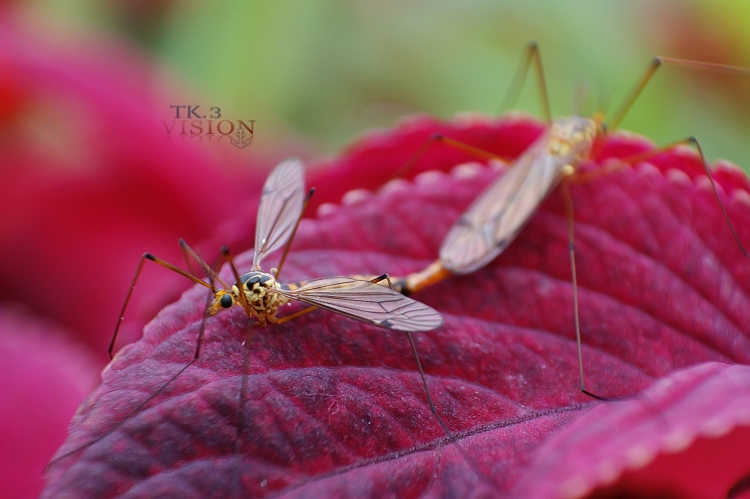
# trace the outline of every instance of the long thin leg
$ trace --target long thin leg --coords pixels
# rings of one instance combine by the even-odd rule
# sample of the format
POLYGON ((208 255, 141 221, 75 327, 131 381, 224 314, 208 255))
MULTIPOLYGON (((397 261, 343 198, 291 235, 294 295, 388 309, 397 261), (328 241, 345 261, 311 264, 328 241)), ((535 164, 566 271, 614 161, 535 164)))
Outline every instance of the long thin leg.
MULTIPOLYGON (((690 145, 696 148, 699 155, 705 172, 710 182, 711 186, 726 222, 735 240, 744 256, 749 256, 748 252, 740 239, 738 234, 728 215, 727 211, 724 204, 721 199, 714 179, 700 143, 695 137, 690 137, 673 143, 654 151, 652 155, 674 147, 678 145, 690 145)), ((644 158, 635 158, 638 159, 646 159, 644 158)))
POLYGON ((519 70, 501 106, 500 111, 502 112, 513 107, 518 99, 520 92, 523 87, 529 67, 533 61, 536 71, 541 102, 545 119, 549 124, 551 121, 551 113, 549 100, 539 48, 537 42, 531 41, 527 45, 519 70))
POLYGON ((701 146, 695 137, 686 138, 686 142, 695 146, 699 154, 705 171, 710 181, 711 185, 724 217, 731 231, 733 236, 740 248, 744 256, 748 257, 748 252, 741 241, 729 217, 723 202, 721 200, 714 179, 707 162, 701 146))
POLYGON ((210 294, 207 300, 205 311, 202 318, 196 344, 195 352, 193 358, 173 375, 159 388, 129 412, 103 434, 91 441, 68 452, 54 459, 45 467, 45 471, 52 467, 56 463, 96 443, 111 434, 133 415, 138 412, 162 392, 171 383, 199 359, 205 330, 208 308, 213 298, 213 294, 210 294))
POLYGON ((227 246, 222 246, 221 253, 227 263, 229 263, 232 272, 238 289, 239 289, 240 301, 248 316, 249 317, 254 317, 252 312, 246 295, 245 294, 241 281, 241 278, 236 266, 227 246))
MULTIPOLYGON (((196 260, 211 283, 215 280, 219 282, 223 287, 225 289, 231 289, 219 276, 217 271, 213 267, 208 265, 203 258, 199 255, 182 239, 178 240, 189 267, 189 256, 196 260)), ((216 292, 215 286, 213 289, 214 293, 216 292)))
MULTIPOLYGON (((431 411, 433 413, 448 436, 452 439, 454 438, 452 434, 445 424, 441 417, 438 414, 431 396, 426 379, 413 338, 410 332, 406 331, 407 337, 410 343, 423 384, 431 411)), ((393 285, 388 274, 387 273, 370 280, 374 283, 377 283, 385 279, 388 283, 389 288, 393 291, 393 285)))
MULTIPOLYGON (((430 392, 426 378, 412 334, 408 331, 405 331, 412 350, 425 391, 430 410, 437 420, 439 424, 451 442, 455 444, 459 452, 475 473, 483 480, 494 487, 494 484, 479 470, 474 462, 466 453, 446 424, 438 413, 430 392)), ((389 275, 386 273, 372 279, 371 282, 378 283, 385 279, 388 283, 389 288, 393 290, 393 286, 389 275)))
POLYGON ((420 146, 404 165, 399 168, 396 172, 392 174, 391 179, 403 177, 415 166, 418 161, 426 152, 441 136, 438 134, 433 134, 420 146))
POLYGON ((312 306, 307 308, 289 315, 282 318, 276 319, 275 324, 282 324, 289 321, 297 318, 303 315, 305 315, 317 309, 317 306, 312 306))
POLYGON ((725 206, 721 199, 714 179, 709 166, 702 149, 698 141, 695 137, 690 137, 668 144, 657 149, 622 159, 618 162, 606 168, 578 174, 576 173, 572 181, 578 183, 582 183, 591 181, 608 174, 631 166, 680 145, 684 145, 693 146, 697 151, 701 160, 704 170, 709 180, 725 220, 735 240, 744 256, 750 256, 730 219, 725 206))
MULTIPOLYGON (((191 263, 191 256, 192 256, 201 263, 202 260, 187 244, 181 237, 178 242, 181 248, 186 265, 187 271, 195 276, 196 273, 193 269, 191 263)), ((204 268, 204 274, 209 277, 204 268)), ((209 278, 209 284, 214 282, 209 278)))
POLYGON ((477 156, 487 159, 495 159, 501 161, 506 162, 506 158, 482 149, 478 148, 457 140, 446 137, 440 134, 436 134, 433 136, 435 142, 441 142, 449 146, 477 156))
POLYGON ((108 349, 109 358, 112 359, 114 347, 121 323, 124 319, 124 315, 140 275, 145 261, 149 260, 162 266, 187 278, 194 282, 210 289, 215 295, 215 291, 211 285, 198 278, 193 275, 178 268, 148 253, 144 253, 142 256, 120 312, 108 349))
POLYGON ((450 146, 449 142, 453 142, 462 146, 457 148, 486 159, 496 159, 506 163, 510 161, 510 158, 504 157, 469 145, 462 142, 447 138, 443 135, 439 133, 435 133, 428 138, 407 161, 404 165, 399 168, 390 178, 393 179, 403 177, 412 169, 421 158, 435 143, 440 142, 450 146))
POLYGON ((614 131, 620 124, 623 118, 659 68, 664 63, 695 69, 704 70, 746 77, 750 76, 750 69, 727 65, 672 58, 660 57, 655 57, 648 66, 646 70, 626 97, 620 107, 608 121, 607 125, 608 131, 614 131))
POLYGON ((619 125, 626 114, 660 66, 662 62, 661 58, 655 57, 649 65, 643 75, 641 76, 616 112, 607 122, 607 128, 610 132, 615 130, 619 125))
POLYGON ((568 250, 571 268, 571 280, 573 288, 573 302, 575 331, 577 346, 577 352, 579 367, 579 388, 581 392, 593 398, 600 400, 608 400, 605 398, 597 395, 587 390, 585 386, 585 382, 582 355, 582 343, 579 310, 579 305, 575 256, 574 205, 566 177, 561 184, 561 190, 566 207, 566 215, 568 227, 568 250))
MULTIPOLYGON (((522 89, 530 66, 533 62, 535 68, 545 122, 551 123, 551 112, 545 77, 538 44, 532 41, 527 44, 519 70, 507 93, 499 110, 502 112, 514 106, 522 89)), ((397 178, 402 177, 413 168, 416 163, 435 142, 442 141, 444 137, 439 134, 435 134, 425 141, 406 163, 393 174, 391 178, 397 178)), ((473 153, 477 153, 481 156, 488 157, 505 161, 506 159, 467 145, 473 153)))
MULTIPOLYGON (((249 356, 247 352, 247 344, 250 340, 250 331, 246 331, 246 337, 242 344, 243 348, 243 358, 241 374, 240 393, 238 399, 237 421, 236 436, 234 453, 236 464, 243 461, 236 457, 241 454, 242 440, 242 435, 244 432, 245 422, 244 413, 244 404, 245 393, 247 386, 247 373, 249 361, 249 356)), ((237 495, 241 481, 241 472, 239 464, 233 468, 232 487, 232 493, 231 497, 243 497, 242 494, 237 495)))
POLYGON ((454 436, 437 412, 436 408, 430 393, 422 365, 411 333, 407 331, 406 334, 413 352, 426 394, 428 403, 431 411, 436 418, 446 434, 451 440, 454 440, 454 436))
POLYGON ((625 158, 611 167, 581 174, 575 173, 565 178, 561 185, 561 189, 565 201, 568 221, 569 245, 569 250, 573 288, 575 322, 579 367, 579 385, 581 392, 600 400, 611 400, 592 393, 585 388, 582 355, 582 344, 580 326, 575 259, 573 212, 573 204, 569 189, 568 183, 572 181, 578 183, 587 182, 621 169, 628 168, 632 165, 680 145, 692 145, 698 152, 704 169, 709 180, 726 222, 743 255, 747 257, 748 253, 730 219, 720 196, 701 146, 695 137, 690 137, 651 151, 625 158))
MULTIPOLYGON (((427 397, 428 403, 432 412, 445 432, 452 441, 455 438, 452 433, 437 412, 432 398, 429 389, 417 350, 411 332, 407 331, 406 332, 407 337, 411 346, 427 397)), ((392 283, 388 274, 387 273, 370 280, 374 283, 377 283, 383 280, 387 280, 390 289, 394 289, 392 283)))

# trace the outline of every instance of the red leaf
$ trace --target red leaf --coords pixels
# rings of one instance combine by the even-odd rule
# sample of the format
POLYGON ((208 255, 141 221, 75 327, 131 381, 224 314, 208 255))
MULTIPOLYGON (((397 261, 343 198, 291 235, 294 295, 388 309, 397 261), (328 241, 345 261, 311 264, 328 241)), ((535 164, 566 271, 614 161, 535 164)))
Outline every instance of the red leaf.
POLYGON ((596 497, 610 497, 627 491, 628 497, 642 497, 659 492, 662 496, 688 498, 725 498, 730 488, 750 471, 750 370, 747 366, 730 366, 718 363, 706 363, 677 372, 655 384, 636 398, 610 404, 601 404, 559 432, 539 449, 528 472, 513 490, 514 497, 581 497, 596 486, 606 485, 622 474, 617 484, 597 491, 596 497))
MULTIPOLYGON (((576 435, 564 430, 568 423, 601 405, 578 392, 566 221, 561 197, 555 191, 508 250, 488 266, 471 275, 450 278, 414 296, 444 312, 444 328, 415 336, 437 409, 460 443, 452 445, 431 413, 404 334, 371 327, 321 310, 284 325, 253 328, 242 310, 232 310, 207 320, 200 358, 143 409, 105 437, 54 464, 48 475, 47 498, 71 491, 78 497, 140 496, 225 497, 236 491, 249 496, 275 495, 340 497, 506 495, 536 475, 533 463, 544 462, 545 442, 561 434, 576 453, 576 435)), ((750 360, 749 264, 733 240, 695 154, 673 151, 653 158, 649 163, 572 187, 576 214, 576 241, 585 369, 590 390, 606 396, 632 395, 674 369, 708 361, 747 364, 750 360)), ((450 175, 434 172, 390 184, 376 194, 348 194, 346 206, 321 208, 318 219, 302 223, 283 273, 282 281, 352 273, 403 275, 431 263, 449 226, 497 173, 490 168, 463 166, 450 175)), ((59 457, 101 436, 191 359, 207 298, 206 289, 193 288, 146 327, 143 340, 123 350, 104 375, 103 385, 82 406, 59 457)), ((750 242, 750 205, 745 176, 726 168, 715 175, 729 195, 721 194, 742 239, 750 242)), ((600 157, 625 156, 651 147, 645 140, 621 135, 610 140, 600 157)), ((615 417, 606 434, 615 435, 630 428, 615 417)), ((666 403, 650 413, 656 421, 672 416, 666 403)), ((403 133, 378 136, 396 150, 403 133)), ((514 121, 476 125, 487 130, 513 127, 514 121)), ((348 152, 341 160, 342 173, 356 166, 348 152)), ((667 425, 678 429, 684 416, 676 415, 667 425)), ((250 255, 238 258, 241 270, 248 269, 250 255)), ((602 410, 617 411, 621 403, 607 403, 602 410)))

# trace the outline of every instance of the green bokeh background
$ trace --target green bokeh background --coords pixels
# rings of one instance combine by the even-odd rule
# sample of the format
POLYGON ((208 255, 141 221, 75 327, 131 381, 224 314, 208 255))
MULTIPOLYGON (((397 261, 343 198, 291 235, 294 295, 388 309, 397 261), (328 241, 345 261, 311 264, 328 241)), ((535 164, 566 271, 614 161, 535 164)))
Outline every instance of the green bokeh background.
MULTIPOLYGON (((526 41, 537 40, 541 48, 554 116, 574 113, 576 89, 589 87, 588 113, 606 99, 612 112, 655 55, 707 60, 750 67, 750 2, 725 0, 681 1, 646 0, 504 1, 390 1, 360 0, 168 2, 164 1, 73 2, 61 0, 39 4, 38 9, 73 29, 102 30, 130 40, 159 61, 175 81, 205 102, 230 110, 232 115, 256 120, 256 140, 282 148, 290 133, 305 140, 316 154, 333 154, 364 129, 391 125, 400 116, 422 109, 446 118, 464 110, 496 114, 518 67, 526 41)), ((699 138, 709 159, 727 158, 747 169, 750 165, 750 79, 665 66, 626 117, 621 128, 636 131, 664 144, 692 135, 699 138)), ((541 117, 541 108, 534 84, 527 84, 516 108, 541 117)))

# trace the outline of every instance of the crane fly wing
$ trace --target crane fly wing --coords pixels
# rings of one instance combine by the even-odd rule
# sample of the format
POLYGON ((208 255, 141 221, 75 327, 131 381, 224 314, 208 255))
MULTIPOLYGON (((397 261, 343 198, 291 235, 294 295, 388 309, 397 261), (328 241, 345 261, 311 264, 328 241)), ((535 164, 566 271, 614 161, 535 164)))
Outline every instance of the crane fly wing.
POLYGON ((442 315, 432 308, 405 296, 389 288, 371 281, 360 280, 349 277, 331 277, 311 280, 294 289, 283 289, 274 291, 289 297, 358 320, 394 330, 414 332, 429 331, 440 327, 443 323, 442 315))
POLYGON ((253 270, 259 270, 262 259, 268 254, 284 245, 290 236, 297 220, 301 213, 304 200, 304 168, 302 162, 294 158, 283 161, 275 167, 268 177, 264 185, 257 218, 253 264, 253 270))
POLYGON ((528 221, 533 213, 546 196, 559 182, 563 165, 553 156, 547 152, 548 134, 544 134, 526 153, 510 166, 507 172, 491 184, 472 204, 453 226, 445 238, 440 250, 440 259, 445 268, 456 274, 470 273, 490 262, 509 245, 528 221))

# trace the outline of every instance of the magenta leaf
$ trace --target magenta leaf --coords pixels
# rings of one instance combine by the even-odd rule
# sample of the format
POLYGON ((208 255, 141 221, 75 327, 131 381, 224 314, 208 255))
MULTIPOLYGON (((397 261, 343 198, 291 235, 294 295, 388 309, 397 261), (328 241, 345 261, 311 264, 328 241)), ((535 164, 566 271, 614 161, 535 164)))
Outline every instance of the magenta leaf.
MULTIPOLYGON (((81 407, 47 477, 46 498, 72 492, 76 497, 140 497, 317 496, 340 497, 514 495, 513 491, 558 483, 553 453, 578 457, 597 439, 639 429, 638 424, 617 412, 642 403, 641 390, 677 369, 707 361, 746 364, 750 361, 749 263, 733 240, 695 154, 679 151, 657 155, 647 163, 572 186, 576 215, 576 242, 584 358, 588 389, 607 397, 636 396, 629 402, 599 403, 579 393, 566 222, 561 196, 554 191, 511 247, 490 265, 471 275, 450 278, 414 296, 444 313, 445 325, 437 331, 414 335, 437 409, 459 443, 451 442, 431 413, 405 335, 369 326, 321 310, 280 326, 252 327, 242 309, 224 312, 205 321, 205 336, 199 360, 115 430, 101 437, 191 360, 209 294, 202 288, 191 289, 147 326, 142 340, 124 349, 105 372, 103 384, 81 407), (612 411, 606 431, 590 424, 591 435, 568 431, 593 410, 612 411)), ((354 273, 404 275, 431 263, 449 226, 498 171, 477 165, 464 165, 449 174, 433 171, 416 177, 415 182, 395 181, 374 194, 358 191, 345 195, 345 204, 321 207, 316 220, 303 220, 280 280, 286 281, 354 273)), ((724 202, 743 242, 750 241, 750 205, 745 175, 725 166, 716 175, 724 202)), ((651 432, 684 427, 705 428, 701 423, 657 400, 649 415, 651 432)), ((611 138, 599 158, 624 157, 651 147, 645 140, 625 135, 611 138)), ((514 120, 475 126, 489 130, 541 129, 537 124, 514 120)), ((377 140, 402 155, 402 128, 389 135, 379 131, 377 140)), ((706 372, 697 368, 678 374, 687 377, 683 390, 700 389, 706 372)), ((593 486, 603 484, 582 459, 568 463, 593 486)), ((343 176, 356 165, 350 150, 333 167, 343 176)), ((249 268, 251 253, 237 258, 241 271, 249 268)), ((443 124, 445 128, 470 129, 472 124, 443 124)), ((616 459, 622 450, 613 444, 606 447, 616 459)), ((367 136, 356 154, 364 154, 367 136)), ((320 192, 337 186, 317 185, 320 192)))
POLYGON ((542 445, 529 469, 513 490, 515 497, 581 497, 596 486, 606 485, 623 474, 616 486, 604 487, 596 492, 598 497, 608 497, 627 491, 630 497, 640 497, 659 492, 669 497, 724 498, 735 483, 750 471, 750 367, 717 363, 704 363, 672 374, 656 383, 637 397, 609 404, 601 404, 559 432, 542 445))

